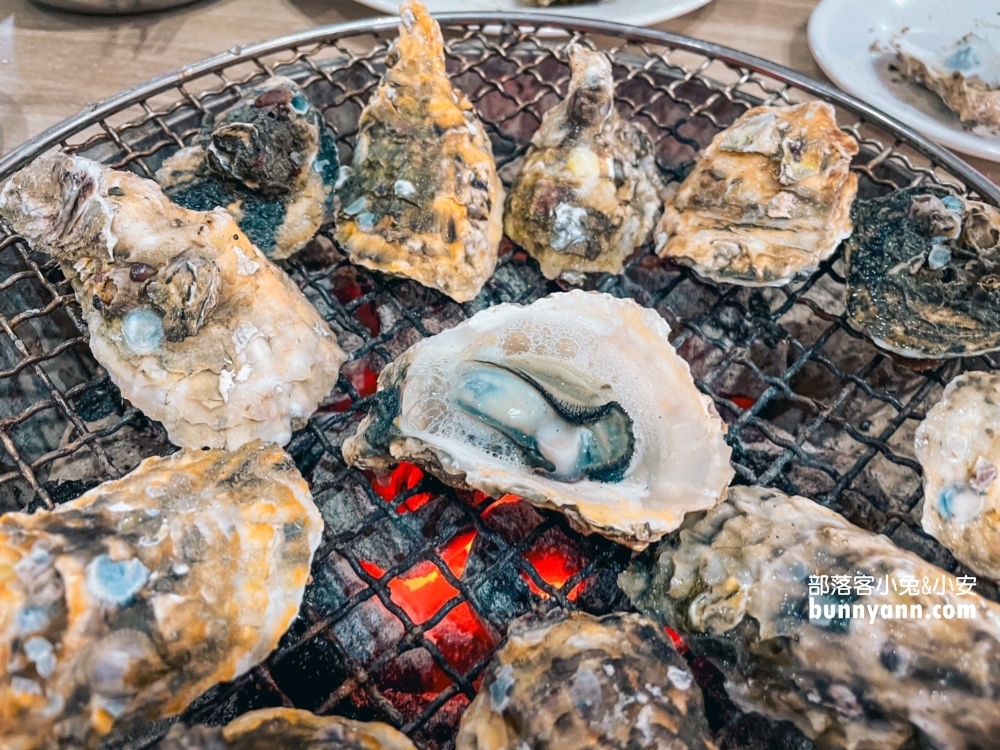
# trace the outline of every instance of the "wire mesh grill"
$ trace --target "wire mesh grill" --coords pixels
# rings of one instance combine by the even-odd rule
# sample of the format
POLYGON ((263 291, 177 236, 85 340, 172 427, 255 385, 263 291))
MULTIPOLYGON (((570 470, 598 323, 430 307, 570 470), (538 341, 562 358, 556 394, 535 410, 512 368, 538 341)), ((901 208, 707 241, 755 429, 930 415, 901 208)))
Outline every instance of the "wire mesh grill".
MULTIPOLYGON (((391 279, 349 265, 327 231, 284 266, 330 324, 349 357, 333 394, 288 446, 324 515, 326 530, 301 615, 269 660, 233 684, 214 688, 187 713, 185 720, 221 722, 254 707, 285 705, 390 722, 428 749, 449 746, 461 711, 474 695, 485 666, 512 618, 548 601, 601 614, 626 606, 614 582, 629 553, 612 543, 574 533, 559 515, 451 490, 407 467, 388 478, 368 476, 344 466, 339 447, 365 411, 378 371, 412 344, 499 302, 529 302, 558 289, 525 253, 505 242, 497 272, 477 299, 463 306, 407 280, 391 279)), ((653 307, 671 324, 673 343, 728 424, 738 481, 766 484, 814 498, 945 567, 958 570, 953 558, 919 530, 920 471, 912 452, 913 429, 959 367, 996 368, 991 356, 914 368, 878 351, 844 323, 844 262, 837 254, 809 279, 781 289, 716 286, 657 258, 647 246, 630 260, 623 275, 592 278, 588 286, 653 307)), ((564 47, 573 40, 607 50, 614 60, 618 106, 625 116, 643 124, 656 142, 659 167, 671 180, 683 179, 701 147, 749 107, 757 103, 785 104, 826 96, 836 101, 840 123, 862 143, 855 163, 862 198, 928 181, 996 202, 996 189, 943 153, 889 125, 860 105, 763 63, 681 37, 602 24, 562 23, 562 37, 538 33, 538 19, 519 21, 484 16, 446 21, 448 72, 475 104, 490 133, 501 174, 508 187, 542 114, 564 95, 569 79, 564 47)), ((0 257, 0 511, 49 507, 130 470, 145 456, 170 452, 164 431, 126 403, 90 354, 78 307, 55 262, 33 254, 19 237, 3 234, 0 257)), ((297 79, 337 133, 342 159, 349 163, 360 109, 378 82, 395 28, 387 21, 322 30, 233 53, 151 83, 68 122, 3 160, 0 179, 37 154, 56 146, 150 177, 165 158, 194 137, 205 114, 235 101, 242 89, 273 73, 297 79)), ((165 731, 162 724, 111 744, 146 747, 165 731)))

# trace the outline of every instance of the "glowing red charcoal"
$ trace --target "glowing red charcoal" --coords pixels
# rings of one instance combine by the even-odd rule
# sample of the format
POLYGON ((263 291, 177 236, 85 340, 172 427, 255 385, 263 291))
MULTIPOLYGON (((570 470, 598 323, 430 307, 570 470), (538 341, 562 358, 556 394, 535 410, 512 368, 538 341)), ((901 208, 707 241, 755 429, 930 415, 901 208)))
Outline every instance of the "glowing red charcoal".
POLYGON ((373 303, 367 302, 358 307, 354 315, 355 319, 367 328, 373 338, 379 336, 381 323, 373 303))
MULTIPOLYGON (((551 530, 543 535, 535 545, 523 555, 534 568, 542 580, 554 588, 561 590, 568 580, 580 572, 585 563, 583 556, 573 546, 566 536, 557 530, 551 530)), ((548 593, 539 587, 526 572, 522 571, 521 575, 533 593, 544 599, 549 597, 548 593)), ((568 600, 575 601, 583 589, 583 582, 580 582, 565 594, 568 600)))
POLYGON ((354 361, 346 364, 342 369, 343 374, 346 376, 360 396, 364 397, 372 394, 376 391, 377 385, 377 375, 364 361, 354 361))
POLYGON ((747 396, 731 396, 730 399, 736 405, 745 410, 750 408, 755 404, 755 399, 747 396))
MULTIPOLYGON (((395 467, 391 473, 387 475, 368 474, 373 488, 377 495, 388 502, 395 500, 397 496, 417 486, 424 476, 423 471, 415 465, 404 462, 395 467)), ((395 510, 399 513, 414 512, 428 503, 434 496, 430 493, 418 493, 405 499, 395 510)))
POLYGON ((669 627, 665 626, 664 628, 668 637, 669 637, 678 653, 684 654, 689 650, 689 646, 683 637, 676 631, 669 627))

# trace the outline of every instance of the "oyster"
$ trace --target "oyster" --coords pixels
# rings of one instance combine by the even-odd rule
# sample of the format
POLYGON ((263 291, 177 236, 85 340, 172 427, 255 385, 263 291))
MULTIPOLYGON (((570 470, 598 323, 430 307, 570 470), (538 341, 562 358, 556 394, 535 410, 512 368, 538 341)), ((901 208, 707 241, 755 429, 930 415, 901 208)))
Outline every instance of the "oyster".
POLYGON ((202 214, 173 205, 153 182, 129 173, 110 170, 82 158, 57 154, 37 160, 10 179, 0 196, 0 213, 36 250, 54 255, 71 281, 89 329, 91 350, 126 398, 149 417, 163 423, 172 442, 182 447, 235 448, 255 438, 284 445, 332 388, 345 357, 326 323, 293 283, 247 240, 228 213, 220 209, 202 214))
POLYGON ((847 310, 851 324, 884 349, 910 358, 946 358, 978 354, 1000 348, 1000 211, 984 203, 962 200, 939 188, 923 187, 896 191, 869 201, 859 201, 852 210, 855 230, 847 242, 847 310))
POLYGON ((284 259, 303 247, 313 238, 334 205, 334 187, 340 171, 335 135, 298 85, 284 77, 273 77, 252 88, 230 109, 207 119, 195 145, 184 148, 165 161, 155 176, 166 194, 178 205, 197 211, 209 211, 217 207, 227 208, 250 240, 270 258, 284 259))
POLYGON ((334 716, 317 716, 307 711, 284 708, 271 708, 252 711, 237 718, 224 727, 195 726, 190 728, 175 725, 165 739, 154 747, 158 750, 417 750, 407 737, 389 725, 376 722, 361 722, 334 716))
POLYGON ((502 233, 503 188, 496 171, 490 141, 471 103, 448 79, 445 68, 443 40, 439 27, 419 0, 404 0, 400 7, 400 36, 387 57, 387 72, 359 118, 359 134, 349 175, 339 191, 336 238, 356 264, 385 273, 412 278, 461 302, 473 299, 494 272, 502 233))
POLYGON ((464 714, 456 741, 456 750, 518 750, 522 748, 560 747, 564 750, 627 750, 716 750, 704 713, 701 692, 682 657, 673 649, 660 626, 635 614, 615 614, 600 618, 581 613, 567 614, 557 610, 544 618, 530 616, 512 623, 505 646, 496 654, 479 693, 464 714))
POLYGON ((235 452, 183 450, 165 458, 149 458, 125 478, 107 482, 51 512, 10 513, 0 517, 0 739, 3 750, 65 750, 96 747, 101 735, 180 713, 207 688, 242 674, 268 656, 297 614, 323 525, 306 484, 282 449, 255 442, 235 452))
POLYGON ((940 402, 930 409, 916 431, 915 453, 923 468, 924 484, 923 528, 953 552, 955 557, 977 572, 1000 581, 1000 483, 997 479, 1000 462, 1000 373, 968 372, 957 377, 949 383, 940 402))
POLYGON ((905 746, 918 733, 934 748, 993 748, 1000 725, 1000 606, 974 593, 963 594, 962 582, 881 536, 858 528, 838 514, 807 499, 759 487, 733 487, 726 502, 689 521, 644 562, 636 563, 619 581, 640 611, 688 634, 693 653, 711 658, 726 674, 726 691, 741 708, 792 722, 821 748, 885 750, 905 746))
POLYGON ((965 128, 985 136, 1000 136, 1000 26, 988 22, 985 18, 977 21, 975 29, 958 40, 942 44, 941 35, 931 32, 908 32, 897 35, 890 43, 896 54, 895 65, 904 76, 933 91, 958 117, 965 128))
POLYGON ((628 300, 578 290, 552 295, 527 306, 503 304, 486 309, 454 328, 417 343, 381 372, 372 410, 342 449, 347 462, 360 467, 384 471, 398 461, 414 462, 453 486, 475 488, 495 497, 511 492, 534 504, 563 511, 574 526, 585 533, 597 532, 639 550, 679 526, 686 513, 718 504, 733 476, 724 426, 711 401, 696 389, 688 367, 669 344, 667 324, 656 313, 628 300))
POLYGON ((507 235, 537 259, 546 278, 561 278, 581 284, 587 272, 621 273, 625 259, 650 236, 662 203, 663 185, 656 166, 654 146, 644 128, 624 120, 614 107, 614 86, 611 63, 605 54, 573 43, 568 51, 572 75, 567 98, 547 112, 533 138, 520 172, 508 196, 504 224, 507 235))
POLYGON ((656 250, 661 256, 692 267, 698 274, 718 282, 758 286, 779 286, 814 270, 835 251, 841 241, 851 233, 850 208, 857 191, 857 176, 849 171, 852 157, 859 152, 856 140, 838 128, 833 107, 822 101, 783 107, 757 107, 749 110, 724 131, 701 153, 691 174, 667 197, 663 217, 656 231, 656 250))

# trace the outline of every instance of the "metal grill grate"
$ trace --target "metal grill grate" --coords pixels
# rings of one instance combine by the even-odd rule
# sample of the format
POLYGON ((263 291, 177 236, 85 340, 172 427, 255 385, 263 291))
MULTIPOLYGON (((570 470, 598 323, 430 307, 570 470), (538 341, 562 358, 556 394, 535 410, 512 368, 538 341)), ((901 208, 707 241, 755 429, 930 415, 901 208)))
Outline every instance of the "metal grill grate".
MULTIPOLYGON (((548 600, 601 613, 624 606, 614 581, 629 552, 608 542, 576 535, 559 515, 456 492, 409 472, 385 481, 344 467, 339 448, 365 410, 378 371, 408 346, 500 301, 529 302, 557 289, 522 251, 507 244, 495 275, 478 299, 462 306, 409 281, 386 278, 349 265, 326 233, 284 266, 332 326, 350 357, 334 393, 288 448, 310 484, 327 526, 301 616, 265 665, 201 698, 186 719, 219 722, 251 708, 280 704, 391 722, 424 747, 445 747, 510 619, 548 600), (400 584, 432 576, 442 605, 433 613, 418 613, 401 596, 400 584), (579 561, 556 577, 544 575, 537 562, 556 552, 579 561), (467 639, 459 657, 441 645, 464 626, 467 639), (471 544, 460 566, 448 557, 455 541, 471 544), (420 681, 435 674, 431 690, 420 681)), ((636 299, 664 315, 700 389, 713 398, 728 426, 739 480, 808 495, 948 568, 957 568, 949 554, 919 531, 920 472, 912 452, 912 431, 960 363, 932 363, 923 372, 900 364, 852 331, 843 320, 843 262, 838 254, 808 280, 779 290, 716 286, 660 260, 646 248, 630 261, 623 275, 590 280, 590 288, 636 299)), ((565 91, 569 76, 563 50, 572 39, 607 49, 614 59, 620 110, 646 126, 657 144, 659 166, 674 180, 686 175, 698 150, 751 105, 823 98, 837 104, 840 122, 863 146, 855 162, 864 198, 923 181, 947 185, 957 192, 999 202, 1000 191, 946 153, 842 94, 750 57, 678 36, 595 23, 560 22, 561 35, 537 30, 550 17, 447 16, 448 71, 476 105, 490 132, 501 173, 508 186, 540 117, 565 91)), ((54 262, 33 254, 19 238, 3 234, 0 257, 0 511, 51 506, 132 469, 143 457, 170 452, 163 430, 128 405, 92 358, 72 293, 54 262)), ((204 115, 234 101, 242 88, 273 72, 297 78, 337 132, 342 158, 349 163, 359 111, 379 80, 395 24, 378 21, 324 29, 222 55, 132 90, 56 127, 0 161, 0 180, 39 154, 57 146, 150 177, 165 157, 193 138, 204 115)), ((143 748, 165 730, 159 725, 119 743, 143 748)), ((986 356, 964 362, 965 367, 996 368, 996 360, 986 356)))

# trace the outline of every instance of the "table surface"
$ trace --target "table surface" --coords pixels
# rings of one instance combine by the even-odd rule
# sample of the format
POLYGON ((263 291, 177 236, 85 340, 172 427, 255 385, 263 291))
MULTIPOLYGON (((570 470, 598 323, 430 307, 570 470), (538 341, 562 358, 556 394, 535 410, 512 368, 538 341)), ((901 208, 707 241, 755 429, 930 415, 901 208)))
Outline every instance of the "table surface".
MULTIPOLYGON (((6 153, 25 140, 93 102, 162 73, 237 46, 324 25, 374 16, 378 13, 349 0, 204 0, 175 10, 139 16, 100 17, 69 14, 37 6, 27 0, 0 0, 0 153, 6 153)), ((733 47, 777 62, 817 78, 826 80, 809 53, 806 32, 808 17, 817 0, 715 0, 707 6, 657 27, 733 47)), ((968 158, 971 164, 1000 184, 1000 164, 968 158)))

